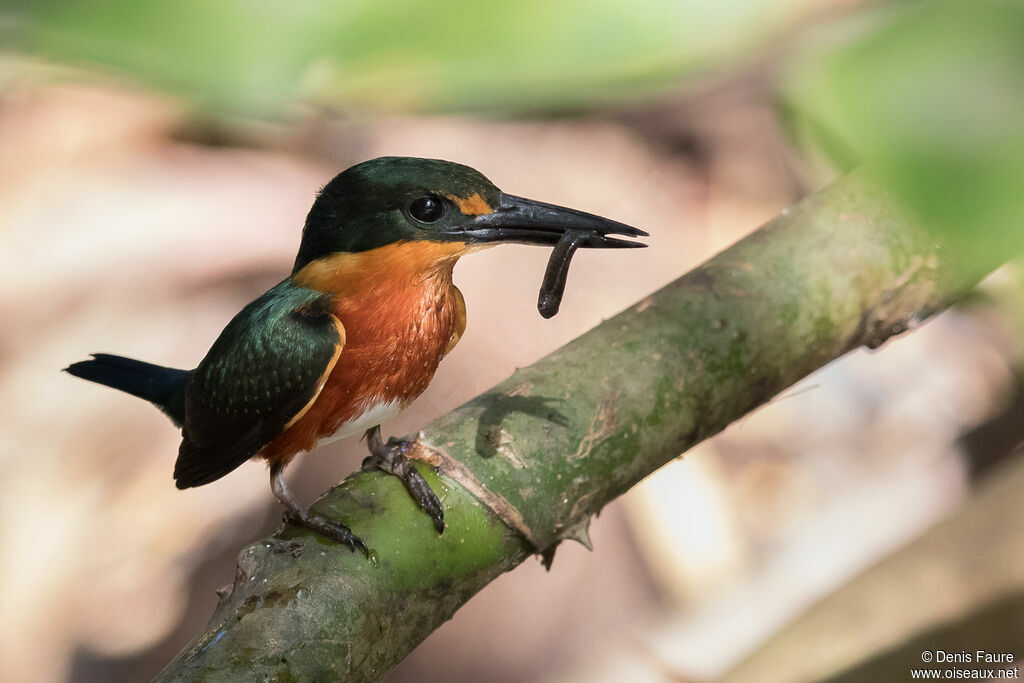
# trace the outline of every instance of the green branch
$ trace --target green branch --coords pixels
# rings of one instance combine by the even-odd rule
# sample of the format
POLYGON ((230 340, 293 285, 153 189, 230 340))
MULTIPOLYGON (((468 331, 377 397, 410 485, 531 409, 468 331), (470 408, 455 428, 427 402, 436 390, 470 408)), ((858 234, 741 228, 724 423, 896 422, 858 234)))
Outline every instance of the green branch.
POLYGON ((854 175, 809 198, 716 257, 535 364, 424 428, 418 457, 436 467, 420 466, 445 506, 448 528, 438 537, 426 515, 416 509, 398 480, 376 473, 355 473, 313 507, 348 523, 373 549, 373 561, 292 526, 241 551, 236 579, 205 628, 157 679, 378 680, 484 585, 535 552, 550 551, 566 537, 586 543, 589 518, 641 479, 823 365, 861 345, 875 347, 947 306, 983 274, 966 275, 876 187, 854 175))

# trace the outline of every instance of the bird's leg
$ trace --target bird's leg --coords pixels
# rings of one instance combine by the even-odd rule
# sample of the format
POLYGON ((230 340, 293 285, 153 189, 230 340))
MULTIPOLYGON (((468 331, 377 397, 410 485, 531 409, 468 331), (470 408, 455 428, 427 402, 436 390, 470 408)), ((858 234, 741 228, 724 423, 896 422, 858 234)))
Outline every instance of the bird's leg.
POLYGON ((285 465, 281 463, 273 463, 270 468, 271 487, 274 494, 285 507, 285 521, 303 526, 345 545, 353 551, 360 550, 365 556, 369 557, 369 551, 365 543, 346 526, 309 510, 298 502, 287 487, 283 475, 285 465))
POLYGON ((430 516, 438 533, 442 533, 445 527, 443 509, 439 500, 406 454, 413 444, 400 439, 390 438, 386 444, 382 442, 379 425, 366 431, 366 439, 371 455, 364 460, 362 466, 364 470, 377 469, 399 478, 420 508, 430 516))

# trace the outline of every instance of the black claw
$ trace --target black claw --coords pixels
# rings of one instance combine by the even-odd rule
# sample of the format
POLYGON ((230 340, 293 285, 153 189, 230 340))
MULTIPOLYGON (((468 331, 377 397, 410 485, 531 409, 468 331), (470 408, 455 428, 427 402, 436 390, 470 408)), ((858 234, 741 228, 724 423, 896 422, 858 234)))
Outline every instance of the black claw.
POLYGON ((291 510, 285 510, 282 516, 285 523, 304 527, 322 535, 348 547, 354 552, 358 550, 369 559, 369 550, 364 541, 353 533, 347 526, 311 512, 303 516, 291 510))
POLYGON ((438 533, 443 533, 445 526, 443 508, 439 500, 417 469, 410 463, 407 472, 401 479, 407 490, 422 510, 430 516, 438 533))
POLYGON ((348 547, 354 552, 359 549, 369 559, 370 555, 369 550, 365 543, 345 525, 317 514, 300 505, 287 488, 283 476, 284 465, 279 463, 271 466, 271 486, 275 495, 285 507, 283 518, 286 523, 302 526, 348 547))
POLYGON ((381 442, 378 426, 367 431, 367 440, 371 455, 364 460, 362 466, 364 470, 376 469, 399 478, 415 502, 431 519, 438 533, 443 533, 445 527, 443 507, 437 496, 406 454, 413 444, 405 440, 390 438, 386 445, 381 442))
POLYGON ((320 516, 311 514, 306 520, 298 520, 300 524, 322 535, 349 547, 352 552, 361 551, 365 557, 369 558, 369 550, 363 540, 357 536, 346 526, 320 516))

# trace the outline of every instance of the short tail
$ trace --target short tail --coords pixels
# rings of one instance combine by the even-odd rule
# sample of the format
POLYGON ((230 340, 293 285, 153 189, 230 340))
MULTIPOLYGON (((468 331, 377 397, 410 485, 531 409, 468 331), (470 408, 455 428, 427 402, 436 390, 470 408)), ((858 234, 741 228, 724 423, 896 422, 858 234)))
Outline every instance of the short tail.
POLYGON ((169 417, 177 426, 181 426, 184 420, 184 400, 185 390, 191 371, 165 367, 115 355, 105 354, 93 354, 92 359, 75 363, 64 369, 71 375, 120 390, 151 402, 169 417))

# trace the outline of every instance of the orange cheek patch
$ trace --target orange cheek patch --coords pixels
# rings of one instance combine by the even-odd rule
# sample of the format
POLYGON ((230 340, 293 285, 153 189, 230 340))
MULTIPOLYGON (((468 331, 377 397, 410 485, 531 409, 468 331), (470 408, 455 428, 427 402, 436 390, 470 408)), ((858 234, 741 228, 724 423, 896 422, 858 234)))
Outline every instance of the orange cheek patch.
POLYGON ((447 196, 459 209, 464 215, 480 215, 492 213, 494 209, 483 199, 479 193, 475 193, 467 197, 459 197, 448 195, 447 196))

